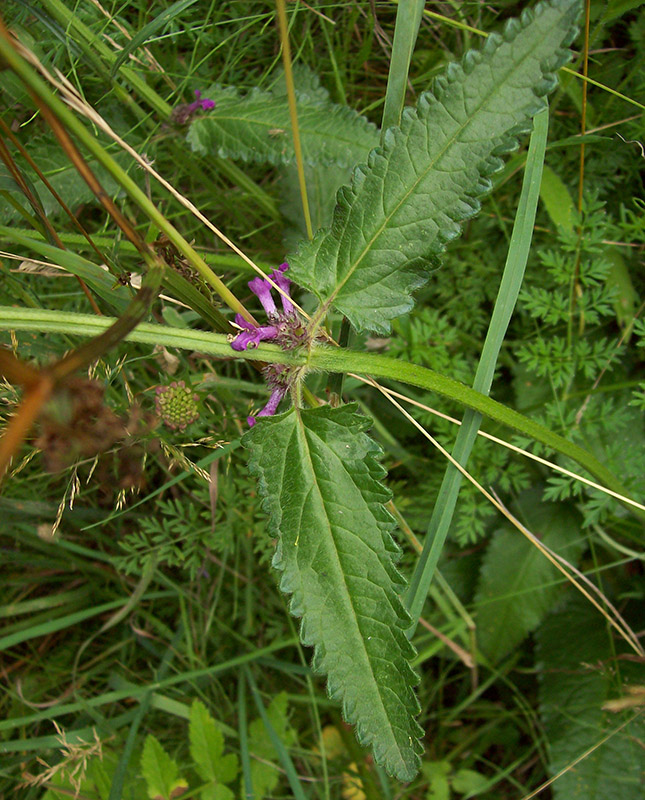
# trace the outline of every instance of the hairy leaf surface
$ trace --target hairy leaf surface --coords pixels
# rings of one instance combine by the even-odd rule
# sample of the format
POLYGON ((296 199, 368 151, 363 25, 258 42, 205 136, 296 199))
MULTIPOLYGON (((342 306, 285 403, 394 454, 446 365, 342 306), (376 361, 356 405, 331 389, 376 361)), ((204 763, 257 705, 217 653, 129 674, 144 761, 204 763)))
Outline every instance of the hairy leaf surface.
MULTIPOLYGON (((242 98, 235 88, 213 87, 204 94, 216 101, 216 107, 191 125, 187 138, 193 150, 205 155, 275 164, 289 164, 295 160, 287 96, 255 89, 242 98)), ((310 164, 333 165, 348 167, 365 158, 370 149, 378 143, 378 132, 375 126, 352 109, 321 98, 320 93, 297 93, 298 120, 304 162, 310 164)))
POLYGON ((383 147, 372 150, 366 164, 356 168, 351 186, 340 189, 333 224, 289 259, 292 278, 316 294, 323 305, 322 314, 332 305, 349 318, 355 328, 387 333, 390 321, 412 307, 411 292, 424 282, 438 252, 461 232, 460 223, 476 214, 481 206, 475 197, 489 190, 488 176, 503 165, 498 156, 516 147, 516 136, 529 129, 531 117, 545 104, 541 97, 556 85, 554 71, 568 59, 566 47, 575 33, 574 24, 579 0, 549 0, 522 14, 521 20, 510 20, 501 36, 491 35, 480 52, 469 52, 460 64, 451 64, 430 91, 421 96, 417 108, 404 111, 401 127, 388 130, 383 147))
POLYGON ((541 676, 540 705, 542 719, 549 745, 549 771, 554 776, 589 750, 587 757, 562 774, 553 785, 555 800, 606 800, 613 797, 622 800, 640 800, 643 795, 643 758, 642 743, 645 736, 645 715, 638 713, 638 697, 632 694, 632 702, 625 704, 626 711, 603 711, 605 701, 622 698, 628 701, 630 684, 636 689, 642 682, 642 666, 630 659, 616 658, 616 651, 626 650, 622 641, 611 642, 609 630, 600 613, 581 596, 572 596, 564 608, 547 618, 537 634, 538 669, 541 676))
POLYGON ((375 759, 400 780, 410 780, 418 771, 420 729, 414 718, 418 705, 412 688, 417 679, 408 661, 415 653, 404 632, 410 620, 398 596, 403 581, 392 560, 399 550, 390 535, 393 521, 383 505, 391 495, 379 482, 385 472, 375 459, 379 448, 365 433, 371 422, 357 414, 355 404, 334 409, 292 410, 278 417, 262 420, 242 439, 251 452, 250 468, 257 476, 274 535, 279 539, 273 563, 282 573, 279 588, 292 595, 290 611, 302 619, 301 636, 303 643, 314 648, 313 668, 328 675, 328 690, 331 697, 341 700, 346 720, 356 724, 359 741, 373 747, 375 759))
MULTIPOLYGON (((542 553, 513 527, 509 526, 496 531, 484 557, 476 598, 478 641, 482 651, 495 663, 506 655, 537 627, 562 593, 564 579, 561 574, 545 557, 542 553)), ((586 546, 586 539, 581 533, 581 520, 567 505, 541 504, 542 486, 522 493, 513 510, 530 530, 546 545, 575 566, 586 546)))

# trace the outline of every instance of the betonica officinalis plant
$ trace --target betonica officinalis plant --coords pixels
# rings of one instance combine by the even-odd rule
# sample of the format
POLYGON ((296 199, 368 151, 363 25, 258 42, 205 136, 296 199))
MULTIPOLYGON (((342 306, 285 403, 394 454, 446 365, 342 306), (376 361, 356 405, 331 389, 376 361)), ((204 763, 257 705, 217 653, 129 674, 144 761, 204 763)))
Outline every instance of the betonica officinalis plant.
POLYGON ((590 55, 630 43, 634 64, 643 62, 645 23, 635 4, 584 7, 576 0, 505 3, 496 10, 463 3, 447 17, 419 2, 329 4, 158 2, 137 12, 111 4, 11 3, 0 25, 0 274, 1 472, 11 561, 34 562, 49 575, 66 576, 56 591, 18 594, 9 607, 43 616, 8 630, 2 646, 33 671, 38 638, 71 630, 67 708, 39 695, 33 672, 3 731, 55 721, 58 729, 0 742, 11 754, 57 748, 60 756, 24 773, 22 786, 34 796, 157 797, 382 797, 515 796, 498 784, 528 759, 534 722, 510 730, 495 711, 495 748, 456 709, 503 708, 511 674, 534 674, 541 763, 513 779, 520 795, 560 772, 554 796, 570 797, 575 779, 586 797, 632 797, 643 725, 629 691, 645 653, 632 625, 643 597, 629 576, 642 574, 644 456, 641 293, 628 261, 645 243, 641 203, 616 196, 639 143, 628 91, 635 72, 623 64, 598 84, 624 114, 621 150, 607 145, 601 112, 588 98, 590 55), (614 557, 635 570, 592 584, 614 557), (567 678, 578 670, 588 698, 578 708, 567 678), (439 22, 449 27, 450 52, 429 36, 439 22), (615 728, 610 752, 593 746, 615 728), (32 33, 42 25, 50 48, 32 33))

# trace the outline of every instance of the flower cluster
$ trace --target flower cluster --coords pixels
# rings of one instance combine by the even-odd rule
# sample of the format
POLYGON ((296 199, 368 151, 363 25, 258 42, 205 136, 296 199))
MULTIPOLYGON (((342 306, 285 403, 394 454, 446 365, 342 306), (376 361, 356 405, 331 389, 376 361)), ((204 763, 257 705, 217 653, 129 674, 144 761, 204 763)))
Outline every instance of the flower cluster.
MULTIPOLYGON (((239 352, 256 347, 262 341, 275 342, 284 349, 292 349, 303 343, 306 338, 306 332, 290 298, 290 281, 284 274, 288 269, 288 264, 284 263, 268 276, 282 291, 280 295, 282 310, 278 310, 271 292, 273 285, 267 280, 257 277, 248 283, 249 288, 259 299, 268 317, 268 325, 256 326, 237 313, 234 323, 243 330, 231 341, 231 347, 239 352)), ((256 416, 247 417, 247 421, 250 426, 254 425, 257 417, 273 415, 289 389, 291 372, 286 365, 268 364, 262 371, 271 392, 270 400, 256 416)))
POLYGON ((205 98, 201 98, 201 90, 195 90, 195 94, 196 100, 189 104, 182 104, 174 108, 171 116, 172 121, 180 125, 186 124, 194 114, 200 110, 207 111, 215 108, 215 101, 205 98))
POLYGON ((185 385, 184 381, 173 381, 170 385, 157 387, 155 400, 156 412, 170 429, 183 431, 188 425, 198 419, 199 415, 198 408, 198 395, 194 394, 190 388, 185 385))

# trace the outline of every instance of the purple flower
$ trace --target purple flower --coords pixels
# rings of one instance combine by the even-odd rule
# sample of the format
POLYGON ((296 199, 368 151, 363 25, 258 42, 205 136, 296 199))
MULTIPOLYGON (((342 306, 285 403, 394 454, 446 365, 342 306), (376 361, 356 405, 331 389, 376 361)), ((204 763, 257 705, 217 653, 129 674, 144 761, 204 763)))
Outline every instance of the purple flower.
POLYGON ((290 299, 290 289, 291 281, 283 273, 288 268, 288 264, 283 264, 277 269, 280 271, 275 271, 269 276, 273 281, 285 294, 280 294, 283 310, 286 315, 295 315, 295 309, 290 299))
POLYGON ((252 323, 245 319, 242 315, 238 313, 235 317, 235 321, 236 325, 242 328, 249 330, 254 330, 256 326, 252 323))
MULTIPOLYGON (((256 326, 237 313, 235 320, 236 325, 243 329, 231 342, 231 347, 239 353, 250 347, 257 347, 261 341, 273 341, 285 349, 292 349, 303 343, 306 338, 306 331, 290 298, 290 281, 284 274, 288 269, 288 263, 283 263, 268 276, 285 294, 281 293, 282 311, 278 310, 272 294, 272 284, 268 281, 257 276, 248 283, 249 288, 259 299, 266 313, 270 324, 263 326, 256 326)), ((248 426, 254 426, 257 417, 274 415, 290 387, 291 373, 285 365, 269 364, 262 370, 271 392, 269 400, 263 409, 256 415, 247 417, 248 426)))
POLYGON ((193 103, 188 105, 188 109, 187 109, 190 113, 194 113, 201 108, 203 111, 212 110, 215 106, 215 101, 206 98, 202 99, 200 90, 195 90, 195 95, 196 99, 193 103))
POLYGON ((260 300, 265 311, 269 317, 277 316, 277 309, 271 293, 271 284, 267 281, 259 277, 256 277, 247 284, 251 290, 260 300))
POLYGON ((258 327, 252 326, 238 335, 231 343, 231 348, 239 352, 247 350, 250 345, 253 349, 262 341, 275 339, 279 332, 278 326, 266 326, 258 327))
POLYGON ((215 101, 205 98, 201 98, 201 90, 195 90, 196 101, 188 104, 180 104, 173 109, 171 116, 171 120, 177 124, 183 125, 189 122, 192 116, 200 110, 205 111, 211 110, 216 106, 215 101))
POLYGON ((269 400, 262 410, 256 415, 247 417, 247 422, 250 428, 254 426, 257 417, 268 416, 274 415, 287 391, 287 386, 275 387, 269 400))
POLYGON ((288 263, 283 263, 278 269, 271 273, 269 277, 286 295, 281 294, 283 311, 278 311, 272 293, 272 286, 269 281, 256 276, 248 284, 249 288, 259 299, 268 317, 270 325, 258 326, 252 324, 238 313, 235 318, 236 326, 245 329, 231 341, 231 347, 238 352, 244 351, 250 346, 255 347, 262 341, 275 341, 286 349, 294 347, 302 342, 304 335, 304 329, 297 315, 289 294, 291 281, 283 274, 288 268, 288 263))

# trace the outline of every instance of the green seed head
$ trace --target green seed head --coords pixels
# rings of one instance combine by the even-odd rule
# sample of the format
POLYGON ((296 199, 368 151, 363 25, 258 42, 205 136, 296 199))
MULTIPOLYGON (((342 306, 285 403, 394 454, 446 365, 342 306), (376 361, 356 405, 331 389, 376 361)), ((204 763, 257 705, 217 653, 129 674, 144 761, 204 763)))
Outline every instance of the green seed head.
POLYGON ((157 386, 155 403, 157 413, 161 418, 165 425, 171 429, 183 431, 188 425, 198 419, 199 415, 198 408, 198 396, 182 381, 175 381, 167 386, 157 386))

